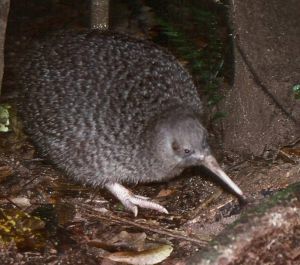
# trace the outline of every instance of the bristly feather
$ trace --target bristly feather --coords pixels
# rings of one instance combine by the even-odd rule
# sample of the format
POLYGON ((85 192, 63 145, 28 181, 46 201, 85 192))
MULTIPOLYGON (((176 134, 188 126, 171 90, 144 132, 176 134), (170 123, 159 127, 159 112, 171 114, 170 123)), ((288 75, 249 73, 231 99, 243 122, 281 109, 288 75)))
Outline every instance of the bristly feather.
POLYGON ((191 77, 175 58, 151 42, 133 39, 119 34, 84 32, 61 32, 35 43, 21 58, 17 72, 17 78, 23 97, 20 108, 26 130, 43 154, 47 155, 55 164, 77 180, 94 185, 103 185, 109 181, 118 182, 138 182, 162 180, 177 172, 168 173, 163 164, 157 157, 153 148, 154 134, 153 130, 155 125, 167 112, 179 117, 184 112, 197 116, 201 110, 201 103, 191 77))

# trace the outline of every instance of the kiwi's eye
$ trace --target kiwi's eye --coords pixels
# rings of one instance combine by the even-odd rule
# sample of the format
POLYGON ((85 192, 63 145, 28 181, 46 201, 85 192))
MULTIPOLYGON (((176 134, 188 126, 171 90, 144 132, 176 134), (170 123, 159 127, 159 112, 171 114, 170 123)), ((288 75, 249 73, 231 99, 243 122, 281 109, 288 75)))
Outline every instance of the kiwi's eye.
POLYGON ((180 149, 179 144, 175 141, 173 141, 172 144, 172 148, 174 151, 178 151, 180 149))
POLYGON ((192 150, 186 149, 184 149, 185 154, 189 154, 191 151, 192 150))

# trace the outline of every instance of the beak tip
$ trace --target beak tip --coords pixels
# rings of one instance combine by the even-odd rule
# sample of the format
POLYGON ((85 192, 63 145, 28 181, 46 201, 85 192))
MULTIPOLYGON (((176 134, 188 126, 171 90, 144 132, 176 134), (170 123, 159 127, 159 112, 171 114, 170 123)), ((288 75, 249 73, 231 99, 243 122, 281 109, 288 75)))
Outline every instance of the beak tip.
POLYGON ((238 196, 239 203, 242 205, 246 205, 248 202, 248 201, 245 195, 241 195, 243 196, 238 196))
POLYGON ((220 167, 217 162, 215 158, 211 155, 208 155, 204 161, 203 165, 209 169, 211 171, 221 180, 231 189, 233 193, 235 193, 238 197, 242 199, 245 198, 243 193, 241 189, 234 183, 220 167))
POLYGON ((242 199, 245 198, 243 191, 233 182, 231 184, 227 183, 228 187, 232 189, 232 190, 238 197, 242 199))
POLYGON ((244 197, 244 193, 243 192, 240 188, 238 188, 237 193, 239 196, 244 197))

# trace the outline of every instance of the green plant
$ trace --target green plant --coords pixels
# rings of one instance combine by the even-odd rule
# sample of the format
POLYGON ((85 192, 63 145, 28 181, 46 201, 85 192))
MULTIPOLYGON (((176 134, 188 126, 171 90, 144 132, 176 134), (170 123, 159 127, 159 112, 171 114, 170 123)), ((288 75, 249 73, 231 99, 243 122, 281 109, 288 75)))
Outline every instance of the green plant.
POLYGON ((168 47, 189 70, 193 75, 196 82, 201 84, 208 99, 208 106, 216 105, 222 98, 219 91, 220 83, 223 72, 224 58, 224 45, 222 40, 218 31, 218 18, 216 14, 210 10, 205 9, 195 2, 185 1, 169 1, 163 6, 155 1, 149 1, 148 4, 153 8, 157 18, 157 23, 160 28, 159 33, 155 40, 159 43, 168 47))
POLYGON ((292 89, 294 94, 295 99, 300 99, 300 84, 295 84, 297 85, 294 85, 292 89))

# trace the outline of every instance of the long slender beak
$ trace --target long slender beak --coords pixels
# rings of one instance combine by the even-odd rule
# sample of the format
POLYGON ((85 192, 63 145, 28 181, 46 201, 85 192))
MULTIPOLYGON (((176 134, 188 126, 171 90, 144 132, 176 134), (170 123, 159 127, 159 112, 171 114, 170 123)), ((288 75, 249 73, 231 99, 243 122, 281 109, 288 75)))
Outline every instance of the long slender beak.
POLYGON ((207 155, 202 161, 202 165, 206 167, 208 169, 213 173, 229 187, 233 192, 242 197, 243 196, 243 192, 241 190, 227 175, 221 168, 215 158, 211 155, 207 155))

